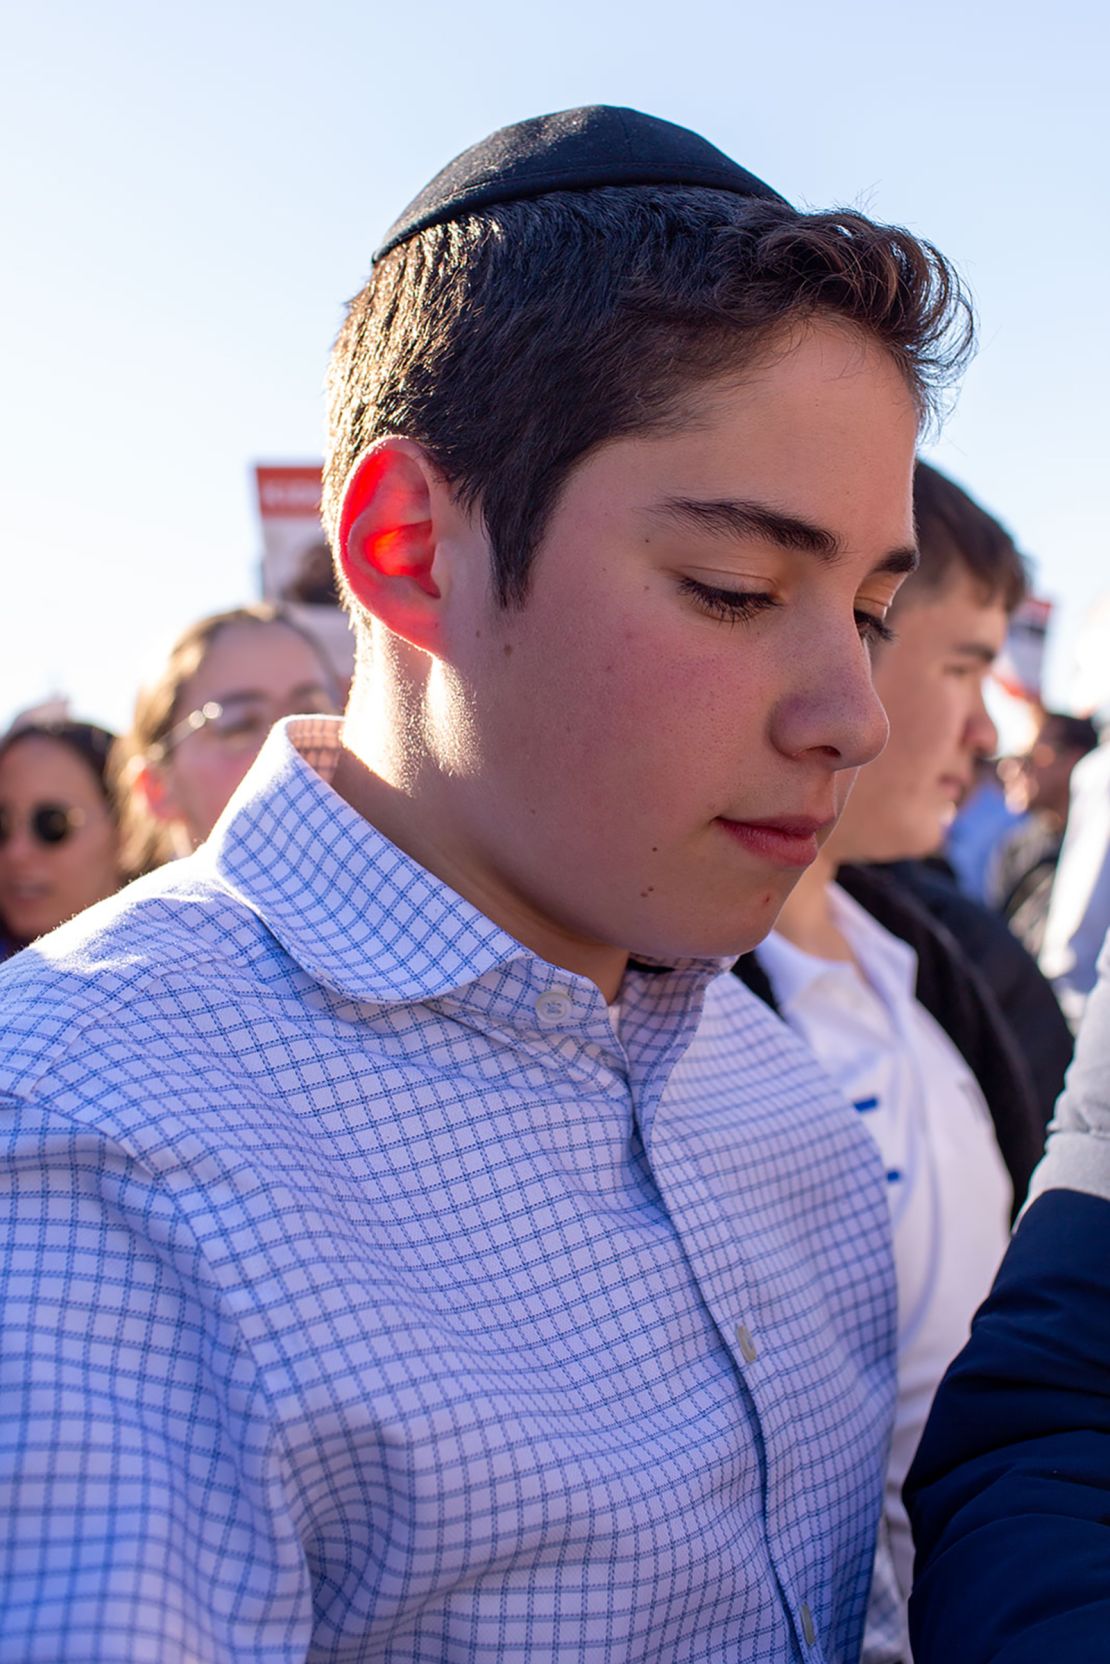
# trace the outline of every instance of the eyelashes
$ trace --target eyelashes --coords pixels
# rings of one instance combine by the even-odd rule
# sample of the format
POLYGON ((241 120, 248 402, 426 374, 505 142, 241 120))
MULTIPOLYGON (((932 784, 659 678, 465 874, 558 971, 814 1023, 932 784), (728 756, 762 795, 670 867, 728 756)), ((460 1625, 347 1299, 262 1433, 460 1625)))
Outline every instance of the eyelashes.
MULTIPOLYGON (((729 624, 748 621, 783 604, 769 593, 735 591, 706 585, 686 575, 678 578, 679 588, 708 616, 729 624)), ((895 633, 882 617, 857 608, 854 615, 859 635, 868 646, 889 643, 895 639, 895 633)))
POLYGON ((896 638, 896 632, 880 617, 857 609, 854 615, 860 636, 869 646, 892 643, 896 638))
POLYGON ((680 590, 691 598, 699 608, 710 616, 728 623, 747 621, 781 604, 773 597, 761 592, 741 592, 705 585, 685 575, 678 579, 680 590))

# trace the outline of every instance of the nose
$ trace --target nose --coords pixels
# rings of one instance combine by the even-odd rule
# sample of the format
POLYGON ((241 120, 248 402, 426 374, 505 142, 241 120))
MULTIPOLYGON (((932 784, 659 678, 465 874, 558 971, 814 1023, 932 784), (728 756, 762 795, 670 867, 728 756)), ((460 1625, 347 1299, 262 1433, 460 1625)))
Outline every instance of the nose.
POLYGON ((986 707, 983 686, 979 684, 976 691, 975 705, 969 715, 965 736, 967 747, 978 757, 990 757, 996 752, 998 744, 998 730, 986 707))
POLYGON ((822 643, 814 651, 799 654, 790 669, 790 686, 772 711, 772 738, 777 748, 788 756, 823 755, 832 769, 856 769, 873 760, 885 746, 889 731, 886 714, 873 685, 870 657, 855 628, 832 637, 826 626, 822 643))
POLYGON ((37 852, 36 843, 26 822, 21 819, 11 825, 6 836, 0 844, 0 863, 15 868, 23 866, 29 857, 34 858, 37 852))

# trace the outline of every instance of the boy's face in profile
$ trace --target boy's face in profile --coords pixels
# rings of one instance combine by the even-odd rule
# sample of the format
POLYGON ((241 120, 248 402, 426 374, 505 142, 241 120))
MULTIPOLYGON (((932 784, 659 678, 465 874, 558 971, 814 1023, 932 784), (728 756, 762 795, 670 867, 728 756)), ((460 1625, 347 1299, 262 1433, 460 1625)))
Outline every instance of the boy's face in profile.
POLYGON ((993 751, 998 735, 984 703, 984 683, 1005 641, 1009 620, 1001 597, 987 597, 965 569, 956 569, 937 590, 912 592, 898 609, 895 641, 883 651, 876 666, 876 684, 890 720, 890 743, 876 764, 861 774, 834 842, 837 860, 889 861, 930 855, 940 847, 958 806, 972 785, 977 760, 993 751))
MULTIPOLYGON (((646 956, 741 952, 761 939, 838 813, 855 770, 881 750, 887 723, 871 684, 868 620, 883 618, 912 555, 911 479, 919 415, 902 374, 885 352, 845 325, 817 321, 762 366, 699 393, 686 423, 666 433, 613 440, 573 470, 547 524, 524 606, 501 610, 484 582, 456 586, 441 690, 454 738, 450 793, 452 866, 487 913, 564 964, 569 944, 605 944, 646 956)), ((465 563, 475 573, 490 556, 478 524, 465 563)))

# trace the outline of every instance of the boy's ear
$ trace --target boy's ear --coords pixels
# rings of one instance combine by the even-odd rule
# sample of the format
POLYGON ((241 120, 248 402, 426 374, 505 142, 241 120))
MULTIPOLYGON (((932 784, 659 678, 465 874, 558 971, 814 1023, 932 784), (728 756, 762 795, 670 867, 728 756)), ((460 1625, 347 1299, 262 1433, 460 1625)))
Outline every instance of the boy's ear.
POLYGON ((358 603, 400 637, 419 648, 435 652, 441 635, 444 560, 442 554, 443 520, 451 499, 445 483, 420 446, 404 438, 385 438, 365 452, 352 469, 345 486, 339 517, 339 556, 348 586, 358 603))

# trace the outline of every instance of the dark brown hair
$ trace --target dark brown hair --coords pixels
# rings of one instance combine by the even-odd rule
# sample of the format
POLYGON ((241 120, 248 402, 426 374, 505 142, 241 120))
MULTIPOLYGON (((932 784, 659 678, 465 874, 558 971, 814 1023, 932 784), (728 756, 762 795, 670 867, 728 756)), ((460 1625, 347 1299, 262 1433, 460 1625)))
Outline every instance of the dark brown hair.
POLYGON ((1068 713, 1046 710, 1043 715, 1037 737, 1039 742, 1047 742, 1059 750, 1076 751, 1082 757, 1098 746, 1098 731, 1091 718, 1068 713))
POLYGON ((914 472, 914 511, 920 557, 919 568, 900 590, 895 606, 913 600, 923 590, 941 588, 954 571, 964 571, 980 589, 985 602, 1000 601, 1008 613, 1012 613, 1028 593, 1028 576, 1025 563, 1008 531, 963 489, 930 464, 919 461, 914 472))
POLYGON ((0 758, 7 755, 15 746, 27 740, 46 739, 63 745, 78 756, 94 777, 113 814, 116 807, 109 785, 110 756, 117 737, 101 726, 64 718, 38 720, 32 717, 15 723, 0 739, 0 758))
POLYGON ((342 488, 361 452, 379 437, 398 433, 420 442, 466 508, 479 507, 492 544, 495 588, 503 605, 524 599, 532 557, 569 469, 607 440, 682 423, 684 395, 717 376, 739 371, 782 338, 783 332, 817 316, 845 320, 881 344, 901 367, 924 415, 967 357, 973 332, 970 304, 952 268, 931 245, 851 211, 806 215, 787 206, 703 188, 614 186, 498 205, 416 234, 386 257, 351 306, 331 358, 323 512, 334 548, 342 488))

